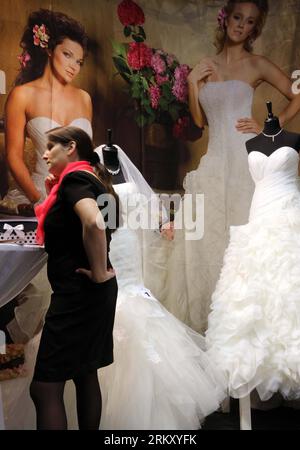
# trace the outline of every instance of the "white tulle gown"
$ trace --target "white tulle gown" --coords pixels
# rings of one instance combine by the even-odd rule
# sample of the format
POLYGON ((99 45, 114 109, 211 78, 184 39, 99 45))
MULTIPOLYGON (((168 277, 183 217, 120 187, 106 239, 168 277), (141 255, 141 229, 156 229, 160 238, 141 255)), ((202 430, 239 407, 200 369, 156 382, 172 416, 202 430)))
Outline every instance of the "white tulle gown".
MULTIPOLYGON (((99 377, 103 401, 101 429, 127 430, 132 429, 158 430, 169 429, 198 429, 205 417, 216 410, 226 395, 226 381, 222 372, 211 363, 204 350, 205 346, 204 338, 179 321, 167 311, 143 284, 143 267, 142 256, 143 234, 123 226, 114 233, 110 247, 110 259, 116 271, 119 289, 114 331, 114 364, 99 370, 99 377)), ((28 379, 15 380, 15 388, 11 382, 5 382, 5 416, 7 429, 35 429, 35 412, 29 393, 30 374, 28 379)), ((75 393, 73 383, 68 381, 65 393, 65 401, 69 429, 77 429, 75 393)), ((121 205, 125 204, 135 191, 135 187, 131 182, 114 186, 120 197, 121 205)), ((38 338, 27 348, 30 372, 32 371, 38 343, 38 338)), ((163 239, 154 231, 150 231, 158 240, 163 239)))
POLYGON ((209 325, 206 337, 209 356, 225 370, 231 397, 244 397, 256 388, 262 400, 268 400, 274 392, 280 391, 286 399, 300 399, 300 197, 298 171, 299 155, 292 147, 281 147, 268 157, 262 153, 254 151, 249 154, 249 166, 256 187, 251 206, 249 221, 245 226, 230 227, 230 242, 225 254, 222 272, 212 299, 212 311, 209 317, 209 325))
MULTIPOLYGON (((154 430, 173 429, 199 429, 204 418, 217 409, 226 395, 225 379, 221 371, 212 365, 204 350, 205 345, 204 338, 179 321, 167 311, 143 284, 142 237, 139 233, 123 226, 114 232, 110 246, 110 259, 116 272, 119 289, 114 330, 114 364, 98 370, 103 402, 101 429, 127 430, 134 429, 154 430)), ((134 185, 127 182, 113 187, 118 193, 122 206, 128 199, 135 191, 134 185)), ((68 417, 71 428, 76 427, 74 398, 67 394, 68 411, 73 410, 73 417, 68 417)))
MULTIPOLYGON (((16 342, 21 342, 24 337, 31 338, 25 348, 26 356, 26 364, 29 375, 25 378, 14 379, 1 382, 3 404, 5 425, 7 429, 35 429, 35 413, 33 404, 29 396, 29 386, 31 381, 36 354, 39 343, 39 336, 35 336, 37 329, 41 328, 45 315, 50 303, 51 289, 47 276, 46 265, 22 292, 19 296, 21 300, 20 305, 15 308, 15 318, 8 326, 10 333, 16 342)), ((42 192, 43 200, 46 196, 45 187, 45 179, 48 175, 48 169, 46 164, 42 157, 46 148, 47 138, 45 132, 61 125, 50 118, 40 116, 27 121, 26 130, 35 148, 37 163, 32 178, 37 187, 42 192)), ((11 203, 28 203, 28 200, 20 188, 10 189, 7 195, 3 200, 7 206, 11 203)), ((91 123, 85 118, 76 118, 70 125, 78 126, 88 133, 92 138, 92 130, 91 123)))
POLYGON ((228 244, 229 231, 230 225, 241 225, 247 223, 254 185, 249 172, 245 144, 253 135, 239 133, 235 127, 238 119, 252 116, 253 88, 247 83, 237 80, 230 80, 222 82, 207 82, 199 93, 199 99, 207 117, 209 128, 209 140, 207 153, 203 156, 197 169, 187 174, 184 182, 185 194, 204 194, 204 235, 201 240, 191 241, 186 240, 186 232, 176 229, 174 243, 155 248, 155 259, 150 260, 146 283, 157 295, 158 279, 160 292, 159 297, 167 309, 194 329, 202 333, 207 329, 207 319, 209 312, 211 297, 219 277, 225 250, 228 244))

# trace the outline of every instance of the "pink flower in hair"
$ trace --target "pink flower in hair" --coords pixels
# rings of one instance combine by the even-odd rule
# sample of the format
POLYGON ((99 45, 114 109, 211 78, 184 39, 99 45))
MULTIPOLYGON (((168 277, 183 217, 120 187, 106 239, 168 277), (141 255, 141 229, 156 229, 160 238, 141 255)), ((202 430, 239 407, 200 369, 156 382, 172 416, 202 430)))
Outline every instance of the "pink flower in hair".
POLYGON ((223 30, 225 30, 225 21, 227 17, 227 14, 225 10, 225 7, 223 7, 223 8, 219 10, 217 18, 219 25, 222 29, 223 30))
POLYGON ((48 48, 48 44, 50 36, 47 34, 45 25, 43 23, 41 26, 37 25, 36 24, 33 28, 34 44, 35 46, 39 46, 42 48, 48 48))
POLYGON ((27 64, 31 59, 31 58, 30 54, 27 51, 23 52, 20 56, 19 54, 18 59, 23 68, 25 68, 27 64))

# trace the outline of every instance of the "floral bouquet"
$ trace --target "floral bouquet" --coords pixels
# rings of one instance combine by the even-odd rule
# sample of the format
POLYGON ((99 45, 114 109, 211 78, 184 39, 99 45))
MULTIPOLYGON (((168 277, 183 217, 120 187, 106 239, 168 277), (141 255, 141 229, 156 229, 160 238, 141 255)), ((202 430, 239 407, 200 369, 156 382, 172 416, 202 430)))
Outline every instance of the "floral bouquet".
MULTIPOLYGON (((134 41, 124 44, 113 42, 114 55, 113 60, 118 72, 128 83, 131 97, 135 100, 136 108, 136 121, 140 127, 154 123, 159 123, 171 127, 174 137, 187 140, 192 123, 188 105, 188 92, 187 77, 191 69, 186 64, 180 64, 175 56, 160 49, 153 49, 145 44, 146 36, 143 26, 145 22, 145 17, 142 9, 132 0, 122 0, 118 6, 118 16, 124 27, 124 34, 127 38, 131 37, 134 41)), ((199 128, 197 138, 201 137, 199 128)))

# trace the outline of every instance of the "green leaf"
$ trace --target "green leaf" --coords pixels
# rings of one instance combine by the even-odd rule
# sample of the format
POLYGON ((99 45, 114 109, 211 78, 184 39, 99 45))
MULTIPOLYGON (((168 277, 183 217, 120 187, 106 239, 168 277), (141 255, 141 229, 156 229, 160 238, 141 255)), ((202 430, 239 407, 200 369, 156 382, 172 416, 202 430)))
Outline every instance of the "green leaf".
POLYGON ((121 56, 125 59, 127 58, 127 54, 126 47, 124 44, 121 44, 115 41, 112 41, 113 50, 116 56, 121 56))
POLYGON ((124 73, 119 73, 120 76, 128 83, 130 83, 131 78, 130 75, 128 75, 124 73))
POLYGON ((133 84, 131 88, 132 97, 136 99, 137 99, 141 98, 142 92, 142 90, 140 84, 136 83, 138 84, 133 84))
POLYGON ((129 26, 125 26, 124 29, 124 34, 127 38, 128 37, 132 34, 132 28, 129 26))
POLYGON ((144 38, 141 36, 137 34, 132 34, 132 38, 133 38, 135 42, 139 43, 144 42, 144 38))
POLYGON ((177 121, 177 120, 179 116, 179 109, 181 109, 175 106, 177 105, 173 105, 169 107, 169 112, 172 118, 172 119, 174 122, 177 121))
POLYGON ((156 115, 155 114, 152 116, 153 115, 149 116, 148 123, 149 125, 155 122, 156 120, 156 115))
POLYGON ((146 35, 144 30, 142 26, 137 27, 139 28, 139 35, 140 35, 145 39, 146 39, 146 35))
POLYGON ((173 96, 171 88, 169 84, 165 83, 161 86, 163 95, 166 99, 170 101, 171 100, 173 96))
POLYGON ((149 97, 144 97, 141 99, 141 103, 144 107, 145 106, 149 105, 150 107, 150 101, 149 97))
POLYGON ((141 127, 145 126, 146 122, 146 118, 143 114, 139 114, 138 116, 137 114, 136 121, 139 127, 141 127))
POLYGON ((162 109, 162 110, 167 111, 168 111, 169 105, 168 101, 163 97, 161 97, 159 101, 159 104, 162 109))
POLYGON ((124 74, 132 75, 132 73, 130 69, 127 64, 126 59, 125 61, 122 57, 118 57, 114 56, 113 59, 115 66, 120 73, 121 74, 126 73, 124 74))
POLYGON ((144 89, 148 91, 149 87, 148 83, 146 79, 147 78, 142 77, 141 79, 142 83, 144 89))

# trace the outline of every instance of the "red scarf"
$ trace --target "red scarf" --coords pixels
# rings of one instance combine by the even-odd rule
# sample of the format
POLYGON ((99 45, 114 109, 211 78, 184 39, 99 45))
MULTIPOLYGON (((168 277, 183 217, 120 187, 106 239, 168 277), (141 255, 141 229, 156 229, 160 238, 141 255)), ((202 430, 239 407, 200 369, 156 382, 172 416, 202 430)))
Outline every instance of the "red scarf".
POLYGON ((45 236, 44 229, 44 225, 45 219, 49 211, 55 203, 57 199, 58 190, 62 182, 64 177, 68 174, 75 171, 86 171, 93 172, 93 169, 90 163, 86 161, 76 161, 68 164, 61 174, 57 183, 52 188, 48 196, 43 203, 35 207, 35 213, 38 220, 38 224, 36 236, 36 241, 39 245, 43 245, 45 236))

